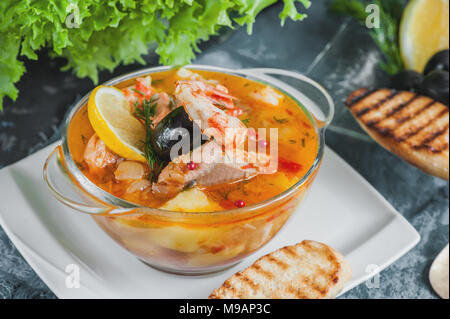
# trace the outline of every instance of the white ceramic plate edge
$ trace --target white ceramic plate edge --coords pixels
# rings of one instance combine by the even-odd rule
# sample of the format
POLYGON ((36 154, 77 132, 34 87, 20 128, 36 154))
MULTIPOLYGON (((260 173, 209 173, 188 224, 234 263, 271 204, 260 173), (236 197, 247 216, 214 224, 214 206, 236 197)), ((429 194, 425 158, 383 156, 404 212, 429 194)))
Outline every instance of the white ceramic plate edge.
MULTIPOLYGON (((59 285, 55 284, 55 280, 65 280, 65 273, 32 249, 21 240, 6 223, 0 210, 0 223, 7 234, 24 258, 54 293, 61 298, 119 298, 105 291, 99 294, 97 289, 90 289, 83 283, 87 282, 82 280, 80 288, 76 289, 60 289, 59 285)), ((352 279, 346 287, 343 293, 363 282, 388 266, 415 246, 420 239, 420 237, 416 230, 408 223, 406 219, 393 209, 391 205, 365 180, 359 174, 340 158, 334 154, 352 174, 356 175, 360 182, 367 188, 381 201, 392 214, 392 220, 381 230, 389 233, 392 237, 392 231, 396 232, 397 227, 401 227, 404 232, 405 238, 405 242, 401 249, 397 249, 389 258, 380 258, 384 260, 381 264, 377 264, 378 268, 376 272, 371 273, 352 279), (395 227, 389 230, 390 226, 395 227)), ((357 246, 347 257, 351 260, 353 255, 361 254, 358 249, 363 249, 371 241, 375 241, 379 240, 380 233, 377 233, 371 238, 357 246)), ((68 251, 59 245, 58 253, 59 258, 76 261, 68 251)), ((51 234, 46 230, 45 236, 46 240, 54 240, 51 234)), ((41 150, 41 152, 49 152, 56 144, 41 150)), ((6 174, 2 174, 5 169, 0 170, 0 176, 11 178, 6 174)), ((335 153, 328 148, 326 153, 335 153)), ((85 272, 90 273, 89 269, 85 272)))

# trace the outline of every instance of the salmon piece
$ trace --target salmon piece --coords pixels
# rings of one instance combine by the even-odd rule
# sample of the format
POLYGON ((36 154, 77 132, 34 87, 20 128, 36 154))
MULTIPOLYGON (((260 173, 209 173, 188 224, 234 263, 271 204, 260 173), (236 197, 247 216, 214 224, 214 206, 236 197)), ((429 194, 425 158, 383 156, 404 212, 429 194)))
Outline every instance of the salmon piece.
POLYGON ((197 179, 197 184, 204 186, 209 186, 226 183, 239 180, 247 178, 256 172, 250 168, 244 169, 237 165, 221 163, 217 163, 208 173, 204 174, 197 179))
POLYGON ((153 184, 152 188, 154 192, 161 194, 171 195, 179 192, 188 185, 195 182, 197 185, 208 186, 235 181, 252 177, 257 174, 256 168, 244 161, 244 158, 236 156, 235 160, 229 163, 224 162, 224 154, 221 147, 213 141, 211 141, 197 148, 190 154, 185 154, 180 156, 165 167, 159 175, 157 183, 153 184), (187 164, 193 159, 195 163, 195 169, 190 170, 187 164), (202 159, 198 162, 196 159, 202 159))

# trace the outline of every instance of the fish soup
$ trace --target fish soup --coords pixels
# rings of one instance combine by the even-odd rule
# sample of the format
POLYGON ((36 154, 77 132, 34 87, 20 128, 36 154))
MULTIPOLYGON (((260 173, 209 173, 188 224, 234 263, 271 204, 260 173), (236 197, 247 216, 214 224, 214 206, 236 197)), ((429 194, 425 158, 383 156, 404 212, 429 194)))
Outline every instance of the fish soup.
MULTIPOLYGON (((98 124, 97 114, 86 105, 77 112, 69 125, 68 138, 70 152, 78 167, 87 178, 105 191, 130 202, 148 207, 187 212, 213 212, 249 206, 271 198, 287 190, 301 179, 312 166, 316 158, 319 144, 317 131, 310 117, 298 103, 285 94, 265 84, 228 74, 208 71, 179 69, 156 73, 117 86, 120 91, 112 94, 123 95, 126 101, 108 125, 98 124), (197 122, 204 139, 201 144, 192 146, 188 151, 174 158, 168 156, 172 142, 163 139, 179 126, 191 131, 197 122), (207 152, 226 156, 226 150, 213 134, 208 134, 208 129, 213 129, 234 147, 243 146, 241 151, 235 153, 243 158, 238 164, 211 160, 207 164, 201 160, 193 160, 195 154, 207 152), (268 136, 258 136, 259 128, 278 128, 276 168, 268 170, 272 160, 270 153, 271 141, 268 136), (258 152, 247 150, 250 140, 258 145, 258 152), (237 133, 230 135, 223 133, 226 128, 235 128, 237 133), (131 146, 133 138, 138 142, 135 147, 131 146), (129 138, 127 134, 141 135, 129 138), (129 113, 135 120, 129 119, 129 113), (112 132, 104 132, 110 128, 112 132)), ((105 97, 104 101, 97 99, 94 103, 109 103, 105 97)))

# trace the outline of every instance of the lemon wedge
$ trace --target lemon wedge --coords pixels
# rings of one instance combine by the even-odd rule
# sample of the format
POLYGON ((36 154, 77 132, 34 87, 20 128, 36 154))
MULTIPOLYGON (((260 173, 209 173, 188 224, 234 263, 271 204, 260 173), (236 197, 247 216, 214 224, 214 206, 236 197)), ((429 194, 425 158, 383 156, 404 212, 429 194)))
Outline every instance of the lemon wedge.
POLYGON ((88 101, 88 117, 93 128, 99 137, 111 151, 124 158, 137 161, 146 162, 142 148, 146 137, 146 133, 144 125, 132 115, 129 104, 122 91, 114 87, 106 86, 98 86, 91 94, 88 101))
POLYGON ((400 30, 400 48, 403 60, 407 69, 412 69, 418 72, 423 72, 425 66, 429 59, 437 52, 449 48, 449 0, 411 0, 403 14, 400 30))

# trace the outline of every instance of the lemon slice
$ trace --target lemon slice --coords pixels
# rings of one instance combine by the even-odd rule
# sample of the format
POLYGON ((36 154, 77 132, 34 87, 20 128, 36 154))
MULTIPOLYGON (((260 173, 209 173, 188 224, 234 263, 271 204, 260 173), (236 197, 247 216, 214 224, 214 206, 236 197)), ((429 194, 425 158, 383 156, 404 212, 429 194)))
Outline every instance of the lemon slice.
POLYGON ((91 94, 88 101, 88 117, 93 128, 99 137, 111 151, 124 158, 137 161, 146 162, 142 149, 146 136, 145 126, 131 114, 129 104, 122 91, 114 87, 104 86, 98 86, 91 94))
POLYGON ((407 69, 412 69, 422 73, 425 66, 429 59, 437 52, 449 48, 449 0, 411 0, 403 14, 400 30, 400 48, 403 60, 407 69))

